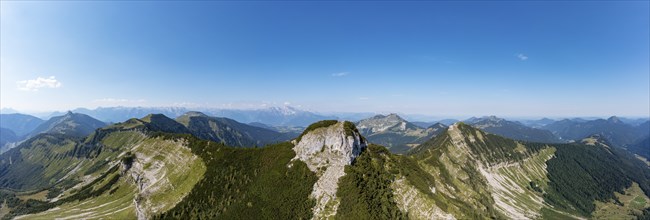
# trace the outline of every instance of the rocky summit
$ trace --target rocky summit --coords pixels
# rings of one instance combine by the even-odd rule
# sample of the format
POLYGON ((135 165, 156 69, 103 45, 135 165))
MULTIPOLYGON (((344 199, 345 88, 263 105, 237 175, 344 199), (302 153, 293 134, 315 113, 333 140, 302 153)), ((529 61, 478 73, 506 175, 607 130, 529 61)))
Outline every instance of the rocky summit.
POLYGON ((296 153, 294 160, 300 160, 306 163, 310 170, 318 175, 318 180, 314 186, 311 195, 316 201, 316 205, 313 209, 314 218, 318 219, 331 217, 335 215, 340 202, 336 201, 336 195, 339 179, 345 175, 344 167, 351 164, 367 146, 365 139, 359 133, 350 122, 337 122, 328 126, 316 128, 303 135, 293 148, 296 153))

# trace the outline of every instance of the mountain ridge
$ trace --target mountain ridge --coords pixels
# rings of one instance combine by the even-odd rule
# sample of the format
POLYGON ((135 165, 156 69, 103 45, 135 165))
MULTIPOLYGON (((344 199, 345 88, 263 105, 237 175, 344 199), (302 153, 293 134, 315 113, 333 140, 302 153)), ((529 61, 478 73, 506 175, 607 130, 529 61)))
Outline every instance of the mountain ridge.
MULTIPOLYGON (((291 219, 295 218, 386 219, 411 218, 415 219, 556 218, 605 218, 618 200, 626 212, 617 213, 614 217, 636 218, 642 216, 644 210, 650 210, 650 167, 627 152, 610 144, 604 136, 594 135, 575 143, 563 144, 532 143, 514 140, 486 132, 460 121, 448 127, 441 124, 429 128, 439 128, 441 132, 418 146, 405 155, 393 154, 385 147, 370 143, 353 122, 330 120, 320 121, 307 127, 301 135, 291 141, 274 144, 261 148, 238 148, 198 138, 179 129, 168 129, 169 134, 160 130, 162 124, 184 125, 161 114, 139 118, 98 129, 83 140, 59 134, 41 134, 0 156, 0 186, 43 192, 38 190, 47 189, 47 200, 35 201, 29 206, 13 194, 0 191, 0 198, 11 202, 9 216, 23 215, 27 218, 56 218, 69 216, 73 213, 89 217, 98 216, 119 210, 115 216, 144 219, 239 218, 247 217, 291 219), (86 211, 72 208, 100 202, 113 197, 120 201, 86 211), (644 206, 631 205, 631 200, 619 199, 622 192, 646 201, 644 206), (177 183, 183 186, 174 191, 177 183), (173 174, 166 178, 163 173, 173 174), (161 195, 168 199, 158 200, 161 195), (192 169, 185 167, 188 162, 192 169)), ((189 111, 188 116, 206 118, 204 114, 189 111)), ((397 128, 401 128, 401 120, 397 120, 397 128)))
POLYGON ((469 124, 485 131, 513 139, 532 142, 551 143, 561 143, 562 141, 549 131, 526 126, 518 122, 509 121, 495 116, 487 116, 480 118, 471 118, 465 121, 469 124))
POLYGON ((88 135, 92 133, 95 129, 100 128, 106 126, 106 123, 102 122, 87 115, 79 113, 69 112, 62 116, 54 117, 44 122, 32 131, 29 136, 34 136, 41 133, 56 133, 68 135, 78 137, 83 137, 88 135))
POLYGON ((273 143, 289 140, 290 138, 288 135, 264 128, 244 124, 228 118, 212 117, 200 112, 193 111, 184 114, 175 119, 176 121, 184 125, 194 135, 200 138, 222 143, 229 146, 251 147, 262 146, 273 143))

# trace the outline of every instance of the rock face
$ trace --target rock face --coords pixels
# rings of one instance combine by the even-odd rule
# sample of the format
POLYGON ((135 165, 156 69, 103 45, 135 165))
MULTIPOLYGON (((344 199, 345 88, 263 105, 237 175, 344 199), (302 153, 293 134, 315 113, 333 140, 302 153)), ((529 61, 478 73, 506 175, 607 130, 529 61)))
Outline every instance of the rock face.
MULTIPOLYGON (((420 192, 414 187, 406 183, 405 177, 401 177, 395 180, 391 185, 397 203, 401 211, 408 214, 409 217, 413 219, 456 219, 453 215, 445 212, 442 209, 435 205, 435 201, 428 199, 426 195, 420 192)), ((431 187, 431 191, 435 194, 435 187, 431 187)))
POLYGON ((294 158, 305 162, 310 170, 316 173, 319 178, 315 184, 310 197, 316 199, 316 204, 313 210, 313 219, 321 219, 330 217, 335 215, 339 202, 336 197, 339 177, 345 176, 344 167, 351 164, 367 146, 364 138, 356 131, 346 131, 344 122, 339 122, 335 124, 327 127, 318 128, 305 134, 295 146, 296 157, 294 158))
POLYGON ((202 160, 191 152, 186 141, 176 141, 157 139, 143 142, 130 149, 134 152, 133 160, 130 168, 126 173, 127 179, 136 186, 136 193, 133 199, 136 215, 139 220, 149 219, 154 215, 173 208, 190 190, 199 180, 201 175, 205 172, 206 168, 202 160))

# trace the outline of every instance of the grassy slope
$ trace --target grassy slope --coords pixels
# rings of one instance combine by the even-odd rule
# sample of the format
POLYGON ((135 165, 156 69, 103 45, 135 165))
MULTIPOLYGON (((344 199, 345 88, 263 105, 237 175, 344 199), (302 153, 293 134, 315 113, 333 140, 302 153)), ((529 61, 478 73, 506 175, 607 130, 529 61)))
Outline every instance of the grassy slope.
POLYGON ((639 182, 640 187, 647 193, 650 170, 630 155, 617 149, 610 149, 600 146, 587 146, 579 144, 555 144, 551 146, 532 143, 521 143, 494 135, 486 134, 463 124, 459 124, 456 129, 415 149, 414 157, 418 160, 423 169, 441 180, 436 179, 435 186, 439 191, 458 198, 469 205, 472 211, 488 209, 486 213, 495 213, 490 210, 493 203, 503 213, 511 213, 509 209, 528 216, 541 213, 544 218, 555 216, 571 217, 572 215, 587 216, 594 210, 593 201, 607 201, 613 197, 615 192, 621 192, 633 182, 639 182))
MULTIPOLYGON (((135 212, 133 200, 138 193, 135 182, 128 171, 124 176, 119 170, 111 167, 119 166, 112 162, 108 163, 103 161, 120 161, 121 156, 128 151, 136 155, 135 164, 139 164, 140 172, 151 172, 159 181, 150 186, 150 191, 140 198, 144 208, 156 214, 170 209, 200 180, 206 169, 204 163, 193 154, 189 148, 181 146, 186 142, 147 137, 142 133, 134 131, 118 131, 109 133, 101 139, 101 147, 96 157, 89 159, 79 167, 76 173, 69 175, 69 178, 83 178, 88 180, 85 186, 81 184, 76 187, 60 189, 65 190, 56 203, 39 204, 44 207, 58 206, 53 209, 34 215, 24 216, 28 218, 51 218, 68 217, 99 218, 105 215, 135 218, 135 212), (106 185, 115 178, 117 182, 106 185), (96 195, 87 196, 92 192, 96 195), (98 178, 102 173, 106 175, 98 178), (84 188, 88 189, 85 193, 84 188), (119 202, 111 202, 115 200, 119 202)), ((16 214, 33 212, 23 208, 21 212, 14 213, 16 214)), ((64 187, 54 184, 53 188, 64 187)))
POLYGON ((231 219, 251 218, 266 219, 306 219, 311 217, 311 209, 314 205, 314 201, 308 197, 317 178, 302 161, 290 161, 295 155, 292 149, 293 145, 289 143, 283 143, 256 149, 233 148, 210 142, 199 141, 199 144, 192 144, 194 151, 207 161, 206 164, 209 168, 204 177, 178 205, 169 211, 153 218, 160 218, 189 219, 193 218, 210 219, 216 218, 231 219))
POLYGON ((646 196, 637 183, 634 183, 622 193, 614 193, 619 202, 612 200, 605 202, 595 201, 596 208, 592 216, 596 219, 636 219, 636 215, 640 215, 643 209, 650 207, 650 198, 646 196))
POLYGON ((52 134, 42 134, 27 141, 20 146, 0 155, 0 186, 10 189, 23 191, 40 190, 46 189, 55 184, 69 172, 75 168, 82 160, 74 156, 78 146, 78 140, 64 135, 52 134))

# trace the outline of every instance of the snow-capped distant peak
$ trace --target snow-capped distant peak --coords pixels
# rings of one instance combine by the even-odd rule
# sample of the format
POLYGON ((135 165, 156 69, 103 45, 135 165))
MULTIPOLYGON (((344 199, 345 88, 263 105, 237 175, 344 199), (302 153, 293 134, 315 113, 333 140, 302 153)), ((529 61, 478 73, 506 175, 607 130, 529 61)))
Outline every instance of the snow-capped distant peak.
POLYGON ((297 114, 300 110, 294 108, 290 106, 284 105, 286 106, 280 106, 270 107, 269 110, 272 111, 280 113, 282 115, 293 115, 297 114))

